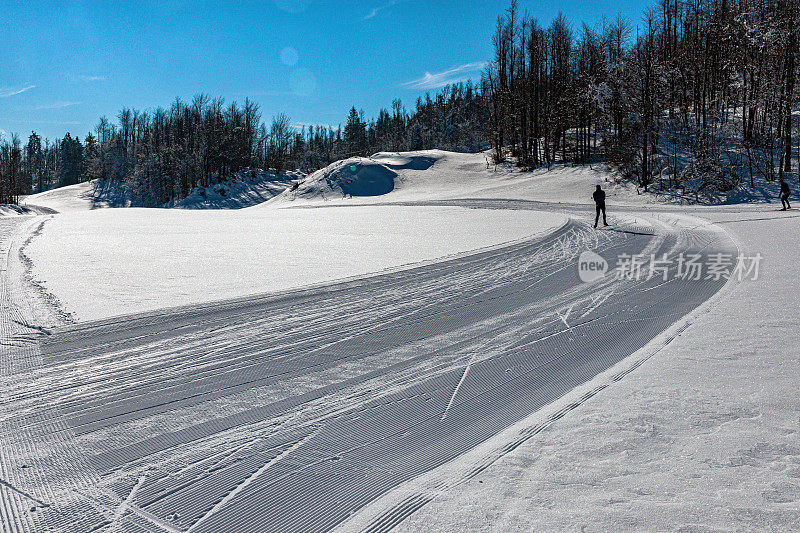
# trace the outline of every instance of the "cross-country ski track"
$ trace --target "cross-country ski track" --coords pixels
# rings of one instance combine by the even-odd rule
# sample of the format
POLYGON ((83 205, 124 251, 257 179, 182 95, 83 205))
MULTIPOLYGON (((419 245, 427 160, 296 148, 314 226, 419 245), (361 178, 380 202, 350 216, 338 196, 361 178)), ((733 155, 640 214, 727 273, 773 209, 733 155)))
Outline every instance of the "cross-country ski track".
MULTIPOLYGON (((518 201, 469 200, 445 202, 475 208, 558 210, 572 216, 567 224, 548 235, 390 272, 305 289, 41 330, 27 306, 23 287, 11 278, 25 268, 20 249, 46 216, 0 219, 5 266, 2 289, 0 365, 0 528, 5 531, 247 532, 328 531, 391 489, 452 460, 628 357, 712 296, 727 282, 723 279, 684 280, 671 273, 648 278, 646 263, 640 280, 606 278, 588 285, 578 278, 577 261, 582 251, 593 250, 614 266, 618 255, 737 254, 736 244, 723 230, 679 213, 629 210, 613 228, 596 231, 585 223, 588 208, 518 201)), ((398 522, 396 515, 370 526, 386 531, 398 522)), ((409 503, 412 511, 425 501, 409 503)))

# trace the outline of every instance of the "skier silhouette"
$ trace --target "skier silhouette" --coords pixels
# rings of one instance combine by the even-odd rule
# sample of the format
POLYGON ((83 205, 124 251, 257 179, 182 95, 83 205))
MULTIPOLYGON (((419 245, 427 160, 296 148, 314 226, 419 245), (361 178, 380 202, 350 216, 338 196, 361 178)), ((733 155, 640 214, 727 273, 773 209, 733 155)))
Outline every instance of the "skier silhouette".
POLYGON ((601 212, 603 216, 603 222, 605 226, 609 226, 608 225, 606 218, 605 192, 602 190, 601 185, 598 184, 593 196, 596 206, 596 216, 594 226, 594 228, 597 228, 598 223, 601 212))
POLYGON ((781 212, 791 208, 789 201, 789 199, 791 192, 787 183, 786 183, 782 177, 780 180, 780 198, 782 203, 782 207, 781 212))

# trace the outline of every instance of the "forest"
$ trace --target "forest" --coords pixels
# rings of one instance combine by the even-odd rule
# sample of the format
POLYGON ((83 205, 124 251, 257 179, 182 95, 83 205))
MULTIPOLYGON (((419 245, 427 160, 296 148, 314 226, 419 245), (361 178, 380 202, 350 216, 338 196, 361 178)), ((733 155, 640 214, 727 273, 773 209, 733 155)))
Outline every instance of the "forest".
POLYGON ((112 121, 105 117, 82 139, 69 134, 51 142, 32 132, 24 142, 16 135, 0 140, 0 203, 16 203, 18 196, 93 179, 118 187, 138 205, 159 206, 185 197, 193 188, 225 180, 245 169, 301 170, 307 172, 352 155, 433 148, 472 152, 490 149, 496 162, 510 162, 528 170, 555 164, 589 164, 605 160, 643 188, 689 188, 697 192, 729 191, 740 185, 754 186, 757 180, 769 182, 796 172, 796 64, 798 60, 798 0, 657 0, 635 23, 620 16, 592 26, 573 27, 562 13, 546 26, 522 12, 516 0, 497 18, 492 41, 494 52, 478 83, 458 83, 419 98, 409 111, 399 99, 369 120, 354 105, 343 127, 295 127, 287 115, 279 114, 263 123, 259 106, 248 99, 241 105, 199 94, 188 102, 176 99, 169 107, 146 111, 123 108, 112 121))
POLYGON ((793 172, 795 133, 797 38, 798 1, 792 0, 661 0, 646 10, 637 26, 621 17, 591 27, 572 28, 562 14, 545 27, 521 13, 515 0, 497 22, 493 40, 495 55, 480 85, 487 102, 487 131, 496 160, 512 158, 523 167, 533 168, 558 161, 578 164, 601 160, 609 161, 644 189, 691 186, 694 190, 728 191, 740 185, 753 185, 757 179, 769 182, 793 172))
POLYGON ((457 151, 477 151, 483 146, 482 119, 484 108, 480 94, 471 82, 446 87, 436 94, 418 98, 414 110, 408 113, 400 100, 393 101, 390 111, 382 108, 376 119, 366 120, 363 111, 351 108, 344 127, 304 126, 296 128, 284 113, 273 117, 268 125, 262 122, 259 106, 247 99, 242 106, 234 102, 226 106, 223 99, 197 95, 188 103, 177 98, 168 109, 158 108, 150 112, 124 108, 118 113, 115 123, 102 116, 95 129, 82 140, 67 133, 63 139, 50 142, 32 132, 24 146, 16 135, 0 144, 0 203, 16 203, 18 196, 95 179, 124 191, 134 205, 157 206, 184 198, 193 188, 219 182, 247 169, 272 169, 277 175, 286 169, 312 171, 349 156, 366 155, 383 150, 416 150, 435 146, 457 151))

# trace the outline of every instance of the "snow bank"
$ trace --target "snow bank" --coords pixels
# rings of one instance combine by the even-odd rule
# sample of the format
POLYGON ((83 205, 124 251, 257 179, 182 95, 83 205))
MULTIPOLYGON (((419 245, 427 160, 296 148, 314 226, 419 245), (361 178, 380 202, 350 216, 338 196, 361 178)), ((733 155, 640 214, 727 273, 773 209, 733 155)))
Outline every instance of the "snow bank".
POLYGON ((41 234, 32 241, 25 253, 33 260, 33 276, 78 319, 87 320, 180 305, 284 290, 352 276, 361 275, 508 242, 549 231, 565 222, 562 216, 531 211, 480 210, 451 207, 382 207, 325 209, 249 209, 234 211, 215 211, 132 209, 99 210, 55 216, 45 224, 41 234))
POLYGON ((356 157, 336 162, 320 170, 313 173, 293 192, 293 196, 306 199, 319 198, 327 198, 333 196, 369 197, 385 195, 394 189, 397 174, 386 166, 370 159, 356 157))
POLYGON ((298 172, 289 172, 276 177, 275 173, 261 170, 243 170, 231 179, 205 187, 197 187, 185 198, 168 207, 187 209, 239 209, 253 206, 268 201, 290 187, 293 181, 304 179, 304 175, 298 172))
POLYGON ((99 202, 95 196, 95 181, 91 181, 69 186, 62 187, 39 193, 27 196, 20 201, 21 206, 33 206, 42 207, 53 210, 60 213, 66 213, 91 210, 101 207, 108 207, 105 203, 99 202))

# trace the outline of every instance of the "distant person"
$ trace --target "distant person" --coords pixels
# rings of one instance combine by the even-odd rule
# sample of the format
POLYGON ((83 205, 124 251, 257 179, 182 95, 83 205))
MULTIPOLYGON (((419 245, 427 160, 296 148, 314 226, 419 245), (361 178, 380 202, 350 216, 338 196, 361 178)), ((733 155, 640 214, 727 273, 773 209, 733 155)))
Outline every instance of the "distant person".
POLYGON ((608 226, 606 215, 606 209, 605 200, 606 194, 598 183, 596 190, 593 194, 593 198, 596 205, 596 216, 594 226, 594 228, 597 228, 598 223, 601 212, 603 216, 603 222, 605 226, 608 226))
POLYGON ((782 203, 782 207, 781 212, 791 208, 789 201, 789 199, 791 192, 787 182, 782 178, 780 180, 780 198, 782 203))

